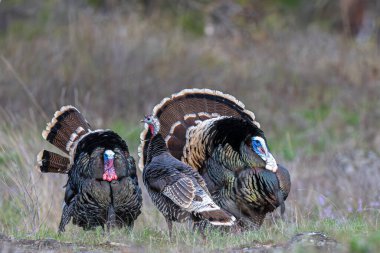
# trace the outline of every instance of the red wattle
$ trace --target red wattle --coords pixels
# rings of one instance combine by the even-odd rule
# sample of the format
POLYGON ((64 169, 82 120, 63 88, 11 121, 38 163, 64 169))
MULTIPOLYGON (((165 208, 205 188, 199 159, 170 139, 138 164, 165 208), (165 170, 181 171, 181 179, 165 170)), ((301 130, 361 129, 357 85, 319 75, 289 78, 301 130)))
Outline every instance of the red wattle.
POLYGON ((154 135, 154 126, 150 124, 149 123, 149 128, 151 132, 152 135, 154 135))
POLYGON ((113 169, 109 169, 104 172, 103 176, 103 180, 106 181, 110 182, 114 180, 117 180, 118 178, 116 173, 114 169, 112 168, 113 169))

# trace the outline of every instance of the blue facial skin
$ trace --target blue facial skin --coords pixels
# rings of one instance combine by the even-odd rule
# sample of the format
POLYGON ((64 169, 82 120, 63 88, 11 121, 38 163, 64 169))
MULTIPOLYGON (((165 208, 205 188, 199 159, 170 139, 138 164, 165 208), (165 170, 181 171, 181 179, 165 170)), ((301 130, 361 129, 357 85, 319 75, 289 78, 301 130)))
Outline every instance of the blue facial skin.
POLYGON ((114 154, 113 153, 111 154, 107 154, 108 149, 105 153, 104 151, 104 162, 108 162, 108 161, 113 159, 114 158, 114 154))
POLYGON ((260 150, 261 149, 259 148, 264 149, 262 146, 261 142, 257 140, 254 140, 252 137, 252 143, 251 141, 252 147, 254 152, 260 156, 265 162, 267 158, 265 153, 264 153, 260 150))
POLYGON ((110 161, 109 155, 105 154, 104 155, 104 162, 108 162, 109 159, 110 161))

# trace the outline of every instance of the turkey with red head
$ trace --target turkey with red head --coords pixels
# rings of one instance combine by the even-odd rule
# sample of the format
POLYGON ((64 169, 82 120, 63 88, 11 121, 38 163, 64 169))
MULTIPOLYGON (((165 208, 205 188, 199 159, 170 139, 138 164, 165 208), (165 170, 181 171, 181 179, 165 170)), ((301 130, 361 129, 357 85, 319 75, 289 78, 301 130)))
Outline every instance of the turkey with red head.
MULTIPOLYGON (((211 195, 216 204, 236 217, 241 228, 259 228, 263 223, 266 213, 274 211, 277 207, 281 206, 281 214, 285 209, 284 203, 290 190, 290 176, 287 169, 278 164, 269 150, 265 136, 253 113, 245 108, 244 104, 232 96, 208 89, 186 89, 163 100, 153 108, 153 116, 157 118, 161 126, 158 133, 163 137, 171 155, 196 169, 204 179, 211 195)), ((143 168, 148 156, 148 148, 152 134, 149 130, 141 133, 140 158, 139 167, 143 168)))
POLYGON ((61 150, 66 155, 60 155, 43 149, 37 156, 38 166, 41 172, 48 173, 68 173, 68 180, 66 186, 62 216, 58 231, 62 233, 72 217, 73 223, 87 230, 99 226, 107 225, 108 229, 113 226, 121 227, 126 226, 132 228, 135 220, 141 212, 142 200, 141 190, 137 181, 135 162, 128 149, 126 142, 117 134, 110 130, 90 130, 90 126, 80 112, 74 106, 64 106, 57 112, 42 134, 43 138, 61 150))

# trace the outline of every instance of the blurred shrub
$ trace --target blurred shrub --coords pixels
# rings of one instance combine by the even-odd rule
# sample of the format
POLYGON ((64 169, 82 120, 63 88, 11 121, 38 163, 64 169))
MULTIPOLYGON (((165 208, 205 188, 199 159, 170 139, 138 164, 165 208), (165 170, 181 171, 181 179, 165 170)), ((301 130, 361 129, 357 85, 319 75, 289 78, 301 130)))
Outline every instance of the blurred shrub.
POLYGON ((201 12, 193 11, 187 11, 179 16, 179 23, 182 28, 186 31, 197 36, 202 36, 204 33, 204 18, 201 12))

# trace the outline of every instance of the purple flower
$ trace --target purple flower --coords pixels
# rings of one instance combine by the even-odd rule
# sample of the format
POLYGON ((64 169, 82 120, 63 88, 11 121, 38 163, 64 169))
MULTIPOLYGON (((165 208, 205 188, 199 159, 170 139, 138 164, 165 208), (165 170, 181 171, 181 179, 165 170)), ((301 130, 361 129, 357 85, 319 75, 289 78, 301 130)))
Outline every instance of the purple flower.
POLYGON ((372 201, 372 203, 371 201, 369 205, 372 207, 380 207, 380 202, 376 201, 372 201))
POLYGON ((363 205, 361 197, 358 202, 358 205, 357 212, 359 212, 359 213, 363 211, 363 205))
POLYGON ((319 195, 318 201, 320 206, 323 206, 325 203, 325 199, 323 195, 319 195))
POLYGON ((334 214, 333 216, 332 207, 330 204, 328 207, 327 205, 327 207, 323 209, 323 217, 326 218, 333 218, 334 214))

